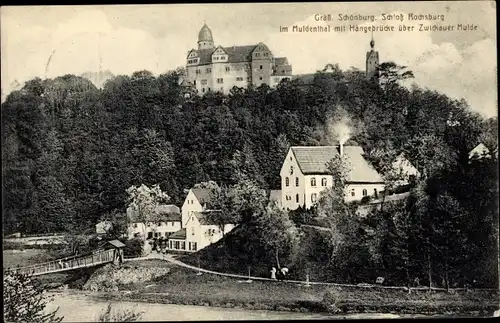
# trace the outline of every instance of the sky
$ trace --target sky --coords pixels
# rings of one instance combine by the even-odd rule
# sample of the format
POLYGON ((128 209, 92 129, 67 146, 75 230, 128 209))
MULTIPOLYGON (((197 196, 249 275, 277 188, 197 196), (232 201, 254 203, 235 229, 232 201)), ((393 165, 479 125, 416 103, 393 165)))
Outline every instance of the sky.
POLYGON ((128 74, 140 70, 148 70, 157 75, 185 65, 188 50, 197 47, 198 32, 205 21, 212 31, 216 46, 248 45, 264 42, 276 56, 286 56, 292 65, 294 74, 313 73, 329 63, 338 63, 342 69, 354 67, 364 70, 366 53, 370 48, 371 32, 306 33, 280 32, 280 26, 334 26, 347 25, 374 26, 386 25, 395 27, 395 32, 374 32, 373 35, 381 62, 390 61, 407 66, 415 73, 415 81, 419 86, 444 93, 455 99, 465 98, 472 109, 487 117, 497 115, 496 3, 489 1, 435 1, 429 2, 396 2, 296 3, 149 5, 67 6, 22 6, 1 8, 1 33, 2 93, 8 93, 15 80, 22 83, 35 77, 50 78, 66 74, 79 74, 90 71, 108 70, 115 74, 128 74), (408 21, 408 13, 419 14, 444 15, 444 21, 408 21), (375 15, 375 21, 338 21, 338 14, 357 15, 375 15), (455 26, 453 31, 418 31, 420 23, 455 26), (403 20, 381 21, 382 14, 403 14, 403 20), (477 30, 457 31, 456 24, 472 24, 477 26, 477 30), (333 21, 317 21, 314 16, 331 14, 333 21), (413 32, 398 31, 401 24, 415 27, 413 32))

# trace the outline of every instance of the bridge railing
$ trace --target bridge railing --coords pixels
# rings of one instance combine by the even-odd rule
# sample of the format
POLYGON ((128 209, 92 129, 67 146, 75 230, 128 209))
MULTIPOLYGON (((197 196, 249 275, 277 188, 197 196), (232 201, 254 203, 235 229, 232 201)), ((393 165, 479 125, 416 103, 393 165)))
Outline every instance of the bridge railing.
POLYGON ((88 267, 104 263, 112 262, 114 258, 115 254, 115 249, 110 249, 87 255, 68 257, 30 266, 19 268, 13 268, 11 269, 20 273, 29 274, 36 276, 46 273, 64 271, 77 268, 88 267))

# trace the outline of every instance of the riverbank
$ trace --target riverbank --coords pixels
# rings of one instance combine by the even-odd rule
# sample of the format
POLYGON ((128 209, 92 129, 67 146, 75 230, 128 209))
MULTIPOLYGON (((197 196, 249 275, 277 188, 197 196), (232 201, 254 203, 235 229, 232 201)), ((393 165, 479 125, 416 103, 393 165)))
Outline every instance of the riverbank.
POLYGON ((379 313, 476 316, 490 316, 498 307, 498 293, 485 291, 457 292, 453 293, 435 292, 415 292, 409 293, 401 290, 381 289, 368 289, 352 287, 335 287, 320 285, 305 286, 301 284, 261 281, 246 282, 246 280, 209 274, 205 273, 201 275, 195 270, 174 265, 162 260, 143 260, 124 263, 123 269, 108 269, 116 271, 111 273, 105 270, 97 271, 90 279, 99 280, 95 275, 104 275, 109 282, 108 288, 112 285, 114 291, 96 296, 103 300, 146 302, 150 303, 190 305, 257 310, 267 310, 309 313, 332 313, 339 314, 362 313, 379 313), (129 279, 120 280, 118 271, 123 272, 123 276, 131 276, 129 271, 155 268, 170 268, 166 274, 153 277, 149 280, 131 283, 129 279))

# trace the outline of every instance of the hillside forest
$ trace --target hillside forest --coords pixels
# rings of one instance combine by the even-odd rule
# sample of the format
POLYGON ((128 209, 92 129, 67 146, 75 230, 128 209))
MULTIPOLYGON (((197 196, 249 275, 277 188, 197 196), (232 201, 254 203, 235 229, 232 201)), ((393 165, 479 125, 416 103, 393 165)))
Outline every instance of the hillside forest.
POLYGON ((235 88, 227 95, 210 92, 203 96, 187 95, 188 90, 180 85, 181 68, 156 77, 146 70, 115 77, 99 89, 86 79, 71 75, 44 80, 37 78, 27 82, 22 89, 9 94, 2 106, 2 177, 3 203, 2 214, 4 233, 80 232, 82 228, 91 228, 107 214, 125 213, 128 187, 158 184, 170 198, 170 203, 181 206, 187 190, 197 183, 212 181, 223 187, 246 187, 247 202, 239 231, 244 237, 245 252, 235 249, 242 256, 241 262, 269 262, 276 258, 299 273, 312 263, 322 263, 321 271, 340 282, 359 282, 372 275, 390 277, 395 284, 408 283, 418 276, 430 283, 448 287, 470 281, 482 286, 495 286, 497 279, 498 189, 497 118, 486 119, 472 110, 464 100, 454 100, 438 92, 403 84, 412 75, 402 67, 390 62, 381 64, 381 78, 377 81, 366 79, 361 71, 336 69, 333 73, 317 72, 311 85, 297 81, 283 81, 275 90, 265 86, 247 89, 235 88), (394 158, 402 152, 423 176, 411 189, 409 198, 399 203, 390 204, 362 219, 353 217, 349 208, 327 191, 316 209, 287 212, 268 207, 252 194, 267 198, 269 190, 281 188, 280 169, 289 146, 335 144, 344 139, 363 148, 367 159, 384 175, 394 158), (307 234, 301 225, 309 223, 319 215, 324 219, 327 234, 307 234), (468 152, 481 142, 492 152, 491 158, 469 161, 468 152), (338 120, 344 120, 348 138, 339 139, 331 125, 338 120))

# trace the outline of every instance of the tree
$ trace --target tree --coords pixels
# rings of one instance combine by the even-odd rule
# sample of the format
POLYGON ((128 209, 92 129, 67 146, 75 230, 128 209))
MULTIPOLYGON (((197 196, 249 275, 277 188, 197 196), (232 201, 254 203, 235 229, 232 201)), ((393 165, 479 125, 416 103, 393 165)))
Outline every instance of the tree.
POLYGON ((63 318, 56 316, 58 308, 52 312, 46 313, 47 300, 44 295, 44 292, 39 283, 35 281, 28 275, 10 271, 4 272, 3 283, 4 315, 4 319, 8 322, 42 322, 46 323, 61 322, 63 318))
POLYGON ((216 187, 212 187, 210 200, 212 201, 212 207, 215 211, 208 212, 205 214, 208 220, 213 223, 217 225, 224 236, 225 232, 225 228, 227 224, 238 224, 241 220, 241 214, 235 206, 235 192, 234 188, 224 185, 220 187, 217 185, 216 187))
MULTIPOLYGON (((150 226, 155 226, 158 222, 160 220, 156 211, 159 205, 168 201, 170 197, 160 189, 159 185, 154 185, 150 188, 143 184, 139 187, 133 186, 127 189, 129 206, 131 215, 131 221, 143 224, 145 227, 150 226)), ((146 232, 144 232, 143 238, 145 242, 147 238, 146 232)))
POLYGON ((278 268, 280 268, 280 259, 288 259, 297 249, 298 244, 300 240, 300 236, 299 232, 292 221, 289 218, 287 213, 276 206, 272 205, 265 209, 265 211, 257 213, 252 222, 259 234, 260 241, 267 253, 274 256, 278 268))
POLYGON ((396 63, 392 62, 384 62, 380 64, 377 67, 379 82, 382 87, 390 86, 396 83, 409 78, 414 78, 413 72, 409 70, 408 71, 406 66, 397 65, 396 63))
POLYGON ((346 184, 351 168, 350 162, 347 156, 339 154, 327 163, 328 172, 332 175, 333 182, 331 187, 322 191, 318 204, 318 216, 333 217, 341 213, 349 213, 350 209, 345 201, 346 191, 346 184))

